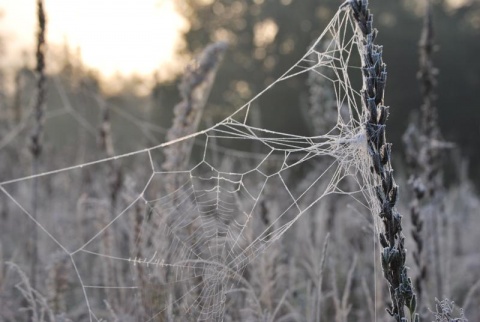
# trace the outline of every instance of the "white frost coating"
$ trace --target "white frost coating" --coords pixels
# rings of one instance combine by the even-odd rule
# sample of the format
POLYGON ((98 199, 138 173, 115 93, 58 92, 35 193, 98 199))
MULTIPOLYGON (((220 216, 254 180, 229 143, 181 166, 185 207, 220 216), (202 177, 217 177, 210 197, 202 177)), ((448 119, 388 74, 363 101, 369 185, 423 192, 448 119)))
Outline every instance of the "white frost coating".
MULTIPOLYGON (((43 209, 44 214, 35 224, 64 252, 71 257, 77 282, 81 286, 90 321, 100 321, 105 310, 100 290, 122 291, 123 296, 131 295, 133 307, 153 292, 161 301, 151 306, 144 320, 151 321, 170 314, 193 317, 207 321, 222 321, 232 292, 239 287, 247 287, 242 275, 247 266, 276 240, 280 238, 298 219, 326 196, 333 194, 346 194, 370 209, 378 207, 372 187, 374 186, 363 123, 365 116, 360 105, 359 93, 352 88, 349 77, 360 77, 359 59, 351 60, 357 48, 354 24, 348 12, 339 10, 320 37, 301 59, 282 76, 226 119, 209 128, 173 141, 114 157, 16 179, 0 182, 0 190, 26 215, 33 220, 29 210, 15 193, 17 187, 31 180, 52 180, 56 178, 80 176, 90 168, 94 171, 103 164, 144 157, 145 164, 135 164, 131 176, 143 169, 147 178, 131 195, 130 201, 114 212, 108 222, 94 226, 95 232, 80 242, 62 237, 48 222, 49 208, 43 209), (335 127, 324 131, 324 135, 310 137, 281 133, 251 126, 248 122, 250 111, 255 105, 250 104, 276 85, 309 72, 317 73, 329 81, 336 98, 339 118, 335 127), (186 140, 196 140, 205 146, 202 159, 192 161, 188 168, 173 172, 160 171, 156 155, 164 148, 186 140), (106 262, 117 271, 131 270, 131 278, 116 285, 105 285, 90 277, 91 268, 106 262), (103 240, 107 234, 119 243, 126 229, 133 234, 135 220, 139 220, 139 234, 129 247, 114 249, 109 253, 104 253, 103 240), (262 217, 262 201, 273 188, 278 195, 275 206, 267 211, 275 212, 272 220, 266 222, 262 217), (292 172, 302 167, 319 173, 311 173, 312 179, 300 189, 292 172), (235 151, 224 148, 231 141, 244 144, 253 151, 235 151), (338 186, 348 176, 356 183, 356 188, 348 191, 338 186), (160 185, 164 182, 175 182, 175 189, 166 189, 160 185), (142 218, 138 219, 137 207, 143 207, 142 218), (328 44, 319 50, 320 41, 328 44), (324 164, 320 171, 314 165, 324 164)), ((72 185, 82 181, 71 179, 72 185)), ((94 215, 97 208, 88 209, 94 215)), ((76 205, 77 199, 69 201, 76 205)))

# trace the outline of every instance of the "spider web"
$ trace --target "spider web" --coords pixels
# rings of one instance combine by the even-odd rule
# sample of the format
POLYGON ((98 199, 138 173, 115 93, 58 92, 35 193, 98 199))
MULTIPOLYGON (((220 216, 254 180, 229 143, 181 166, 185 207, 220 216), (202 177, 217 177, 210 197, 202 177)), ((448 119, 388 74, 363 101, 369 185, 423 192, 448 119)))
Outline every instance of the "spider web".
POLYGON ((0 189, 15 206, 17 211, 32 220, 41 232, 40 241, 46 245, 40 256, 61 252, 71 275, 71 298, 83 298, 82 303, 75 303, 77 309, 84 310, 83 319, 93 321, 105 319, 113 312, 145 321, 153 321, 168 317, 213 321, 221 321, 236 300, 234 293, 249 287, 242 274, 250 263, 276 241, 305 213, 327 196, 334 194, 347 195, 368 209, 379 207, 372 195, 373 182, 363 125, 365 118, 360 105, 360 94, 352 88, 351 80, 361 77, 355 25, 348 12, 339 10, 322 34, 302 58, 281 77, 230 116, 209 128, 157 146, 74 166, 1 182, 0 189), (259 98, 276 86, 308 72, 313 72, 327 81, 336 95, 337 124, 321 135, 310 137, 284 133, 251 126, 251 110, 259 98), (165 148, 175 148, 183 144, 194 145, 188 168, 165 172, 161 166, 165 148), (265 220, 262 208, 263 195, 272 191, 277 195, 274 220, 265 220), (121 184, 120 196, 108 195, 113 183, 105 180, 113 169, 120 169, 125 177, 121 184), (34 180, 47 201, 41 202, 33 212, 29 191, 34 180), (308 181, 299 186, 297 178, 301 172, 309 172, 308 181), (353 178, 354 186, 344 184, 346 178, 353 178), (62 202, 47 202, 54 197, 62 202))

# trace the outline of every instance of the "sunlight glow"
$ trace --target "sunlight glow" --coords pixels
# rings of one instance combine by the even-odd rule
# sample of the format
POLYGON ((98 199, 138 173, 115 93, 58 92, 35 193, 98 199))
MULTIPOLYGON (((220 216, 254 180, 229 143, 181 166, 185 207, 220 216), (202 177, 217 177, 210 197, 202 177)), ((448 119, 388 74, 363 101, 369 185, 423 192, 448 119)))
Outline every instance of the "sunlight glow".
MULTIPOLYGON (((47 31, 47 39, 50 45, 67 42, 70 47, 81 49, 83 61, 89 66, 99 70, 103 75, 110 76, 118 72, 124 74, 150 74, 162 65, 172 61, 175 50, 183 45, 179 33, 188 29, 188 24, 175 10, 174 0, 144 0, 140 1, 132 0, 74 0, 49 0, 45 2, 48 20, 47 31)), ((30 0, 0 0, 0 7, 4 12, 2 25, 6 26, 6 40, 10 56, 14 50, 18 58, 18 49, 23 48, 33 52, 35 29, 35 2, 30 0), (12 39, 17 43, 11 45, 12 39)))
POLYGON ((459 8, 468 4, 472 1, 470 0, 447 0, 448 5, 455 9, 459 8))

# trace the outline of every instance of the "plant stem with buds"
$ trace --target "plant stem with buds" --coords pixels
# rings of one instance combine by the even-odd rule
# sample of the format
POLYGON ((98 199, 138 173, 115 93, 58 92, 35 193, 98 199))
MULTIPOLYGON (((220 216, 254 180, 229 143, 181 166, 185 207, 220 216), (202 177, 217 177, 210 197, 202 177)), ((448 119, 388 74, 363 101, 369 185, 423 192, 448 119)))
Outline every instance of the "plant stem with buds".
POLYGON ((349 0, 342 6, 351 8, 354 19, 358 28, 358 45, 362 63, 363 85, 361 93, 363 108, 366 109, 368 118, 364 124, 367 136, 368 149, 372 162, 371 170, 375 174, 378 184, 375 188, 377 198, 381 209, 379 216, 383 224, 383 230, 379 235, 382 248, 381 260, 384 276, 389 285, 390 296, 392 303, 391 308, 387 309, 388 313, 399 322, 407 321, 404 309, 405 305, 409 309, 411 320, 418 321, 420 317, 415 313, 416 307, 416 297, 405 264, 406 254, 405 245, 405 238, 402 232, 401 216, 395 208, 398 195, 398 187, 395 183, 391 163, 391 144, 387 143, 385 130, 388 113, 388 108, 383 105, 384 92, 387 74, 386 67, 382 59, 382 47, 374 43, 377 35, 377 30, 373 28, 373 15, 368 11, 368 0, 349 0))

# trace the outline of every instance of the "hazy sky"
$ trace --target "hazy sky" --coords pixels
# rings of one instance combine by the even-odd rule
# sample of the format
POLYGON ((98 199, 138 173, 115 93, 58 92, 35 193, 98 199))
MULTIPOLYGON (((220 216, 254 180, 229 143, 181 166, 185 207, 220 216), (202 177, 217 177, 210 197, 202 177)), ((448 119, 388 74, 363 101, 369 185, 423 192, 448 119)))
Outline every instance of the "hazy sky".
MULTIPOLYGON (((117 71, 124 73, 150 73, 170 58, 173 50, 179 43, 178 34, 180 30, 187 28, 187 24, 174 10, 173 0, 45 0, 48 21, 47 30, 47 41, 51 44, 62 44, 66 39, 72 48, 80 47, 83 59, 86 64, 98 69, 108 76, 117 71)), ((34 48, 34 43, 36 27, 36 0, 0 0, 0 8, 4 14, 0 22, 0 32, 4 38, 9 64, 19 63, 21 48, 34 48)))

